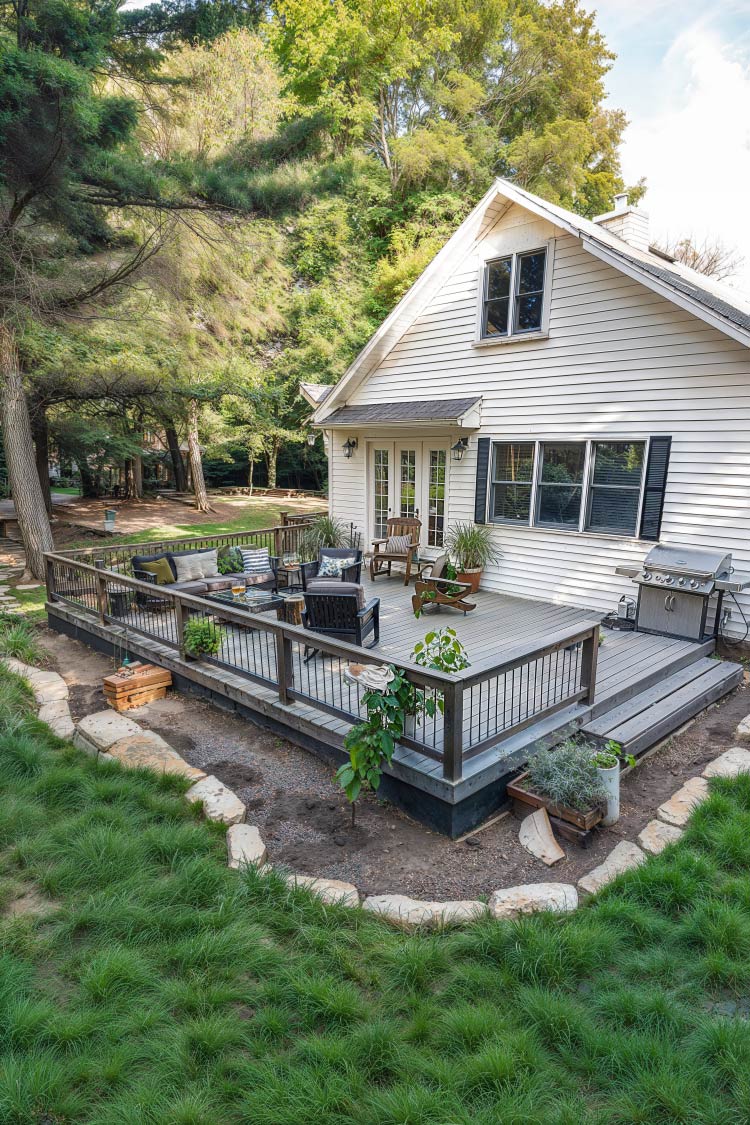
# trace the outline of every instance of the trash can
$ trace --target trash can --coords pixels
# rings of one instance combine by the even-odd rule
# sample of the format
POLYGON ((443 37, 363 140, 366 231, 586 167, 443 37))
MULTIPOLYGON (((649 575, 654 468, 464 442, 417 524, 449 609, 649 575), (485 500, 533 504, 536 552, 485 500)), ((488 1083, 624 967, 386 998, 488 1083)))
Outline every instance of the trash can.
POLYGON ((105 531, 114 532, 115 526, 116 511, 112 509, 105 509, 104 520, 104 525, 105 531))

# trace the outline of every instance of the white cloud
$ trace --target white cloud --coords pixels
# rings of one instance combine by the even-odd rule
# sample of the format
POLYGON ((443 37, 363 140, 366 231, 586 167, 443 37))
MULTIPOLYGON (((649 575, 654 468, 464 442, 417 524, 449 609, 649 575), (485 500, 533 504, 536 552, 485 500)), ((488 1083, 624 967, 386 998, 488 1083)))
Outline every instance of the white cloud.
POLYGON ((653 112, 634 115, 625 135, 622 153, 623 170, 628 183, 645 174, 649 190, 642 206, 651 216, 652 236, 718 238, 744 255, 745 264, 733 283, 750 292, 750 61, 736 54, 719 32, 697 22, 677 36, 663 57, 652 86, 659 96, 653 112))

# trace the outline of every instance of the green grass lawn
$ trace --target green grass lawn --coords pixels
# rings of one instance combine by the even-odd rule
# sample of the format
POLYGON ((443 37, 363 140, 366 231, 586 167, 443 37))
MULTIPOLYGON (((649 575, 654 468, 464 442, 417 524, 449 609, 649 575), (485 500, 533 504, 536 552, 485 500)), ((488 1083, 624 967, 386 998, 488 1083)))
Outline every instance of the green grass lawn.
MULTIPOLYGON (((110 536, 101 539, 101 544, 111 544, 159 541, 165 539, 227 534, 269 528, 279 524, 281 511, 291 509, 292 503, 288 501, 284 504, 263 503, 251 508, 246 506, 237 516, 222 519, 210 518, 200 523, 180 521, 181 506, 174 502, 174 520, 161 524, 157 527, 110 536)), ((88 538, 78 542, 72 546, 89 547, 99 545, 88 538)), ((221 503, 232 503, 228 499, 221 503)), ((236 504, 241 507, 241 499, 236 504)))
POLYGON ((96 762, 54 738, 31 716, 20 680, 0 672, 0 935, 0 1122, 111 1125, 466 1125, 638 1125, 733 1125, 750 1120, 750 1037, 749 1006, 735 1003, 750 992, 750 777, 712 784, 712 796, 697 812, 683 842, 610 888, 598 901, 565 918, 538 916, 513 924, 485 920, 446 935, 403 936, 361 912, 325 906, 301 890, 292 893, 276 878, 227 871, 224 832, 199 820, 182 798, 184 783, 96 762), (34 909, 13 916, 18 900, 34 909))

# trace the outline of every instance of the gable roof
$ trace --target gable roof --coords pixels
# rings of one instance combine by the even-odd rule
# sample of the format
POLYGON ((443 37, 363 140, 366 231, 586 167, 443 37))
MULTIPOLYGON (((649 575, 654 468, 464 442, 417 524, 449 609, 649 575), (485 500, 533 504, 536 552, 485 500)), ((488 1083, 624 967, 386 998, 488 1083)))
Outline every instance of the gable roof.
POLYGON ((474 244, 515 204, 555 225, 580 240, 587 251, 746 346, 750 346, 750 301, 738 292, 676 262, 668 262, 663 255, 637 249, 604 227, 522 189, 506 180, 498 179, 379 327, 334 388, 317 406, 313 418, 317 424, 325 423, 336 406, 343 406, 349 396, 384 359, 424 310, 426 306, 474 244))
POLYGON ((319 384, 304 382, 300 382, 300 392, 309 404, 316 407, 322 403, 328 396, 333 389, 333 385, 325 384, 319 384))

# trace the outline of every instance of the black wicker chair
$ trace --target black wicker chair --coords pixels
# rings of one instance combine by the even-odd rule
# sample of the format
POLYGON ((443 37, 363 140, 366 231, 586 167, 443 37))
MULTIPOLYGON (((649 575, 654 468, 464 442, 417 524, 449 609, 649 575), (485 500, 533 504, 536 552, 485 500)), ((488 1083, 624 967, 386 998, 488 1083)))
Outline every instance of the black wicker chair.
MULTIPOLYGON (((356 591, 347 591, 341 594, 326 592, 308 592, 305 596, 305 607, 302 614, 303 626, 310 631, 339 640, 347 641, 363 648, 365 639, 372 635, 371 648, 378 644, 379 638, 379 613, 380 599, 376 597, 364 602, 362 594, 356 591)), ((318 650, 312 649, 304 658, 309 661, 318 650)))
MULTIPOLYGON (((354 548, 320 548, 318 559, 314 561, 301 564, 300 568, 303 591, 314 590, 314 584, 318 580, 318 574, 321 563, 324 558, 330 558, 341 559, 354 558, 356 562, 341 571, 340 577, 341 581, 359 584, 361 579, 362 557, 362 549, 354 548)), ((331 581, 330 577, 319 581, 331 581)))

